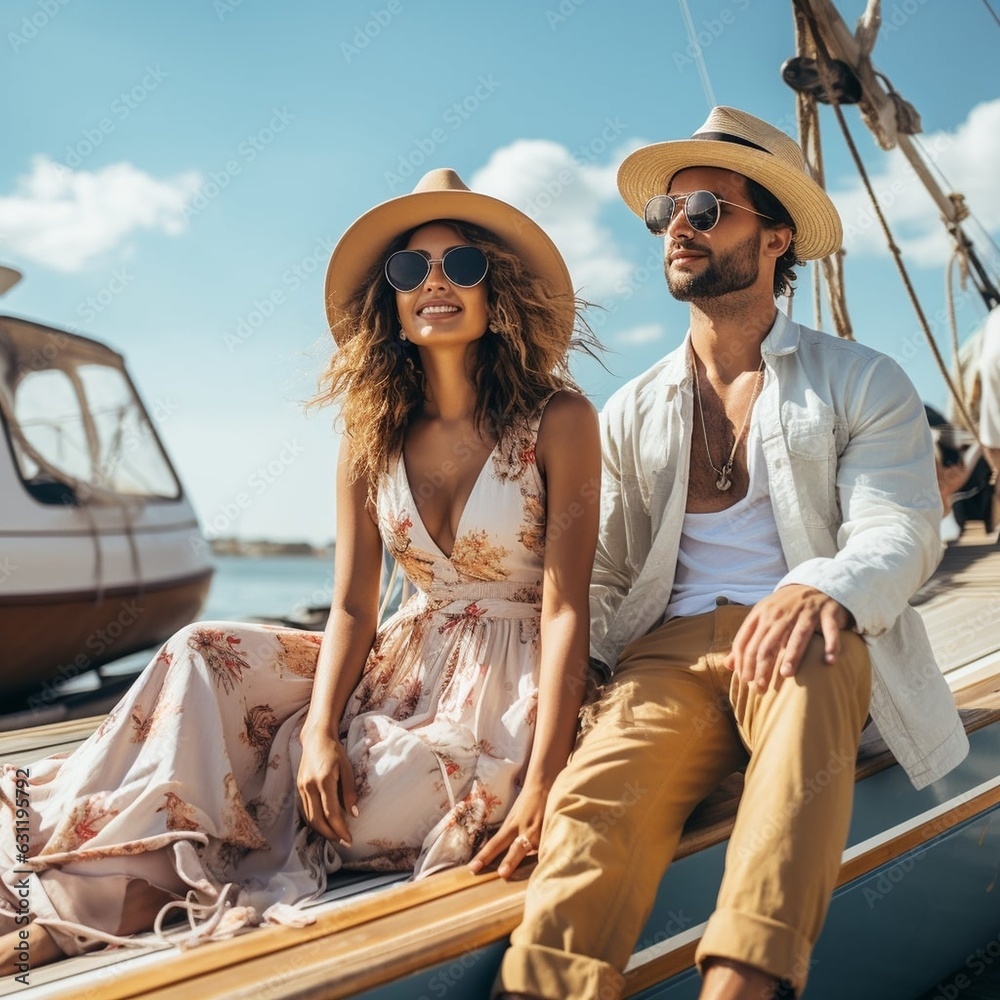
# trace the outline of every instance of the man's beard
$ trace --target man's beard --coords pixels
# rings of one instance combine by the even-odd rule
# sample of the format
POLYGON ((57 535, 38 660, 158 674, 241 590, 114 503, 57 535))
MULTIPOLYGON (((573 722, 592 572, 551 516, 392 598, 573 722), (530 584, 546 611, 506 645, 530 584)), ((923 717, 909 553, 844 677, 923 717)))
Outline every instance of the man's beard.
POLYGON ((753 234, 726 252, 711 255, 705 259, 709 262, 700 273, 684 273, 671 270, 669 261, 665 261, 664 270, 669 290, 673 297, 679 301, 688 301, 717 298, 727 294, 744 290, 755 283, 759 274, 759 263, 758 256, 759 238, 757 234, 753 234))

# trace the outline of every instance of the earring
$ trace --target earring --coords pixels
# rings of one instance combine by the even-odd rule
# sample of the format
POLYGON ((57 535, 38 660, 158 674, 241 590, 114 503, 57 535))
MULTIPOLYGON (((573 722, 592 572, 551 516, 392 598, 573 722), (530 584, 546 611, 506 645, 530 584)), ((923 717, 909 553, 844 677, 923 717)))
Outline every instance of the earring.
POLYGON ((407 338, 404 328, 400 328, 398 336, 399 336, 399 340, 406 342, 407 338))

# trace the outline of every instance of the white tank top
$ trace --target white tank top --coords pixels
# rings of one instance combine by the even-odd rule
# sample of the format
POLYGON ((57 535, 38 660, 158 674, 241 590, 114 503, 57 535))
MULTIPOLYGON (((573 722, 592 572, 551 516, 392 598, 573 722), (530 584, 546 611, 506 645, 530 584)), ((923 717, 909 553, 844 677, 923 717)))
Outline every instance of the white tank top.
POLYGON ((749 489, 746 496, 730 508, 719 512, 685 514, 672 592, 664 620, 679 616, 689 617, 713 610, 721 597, 735 604, 751 605, 771 593, 787 571, 769 495, 762 443, 756 421, 752 418, 748 438, 749 489))

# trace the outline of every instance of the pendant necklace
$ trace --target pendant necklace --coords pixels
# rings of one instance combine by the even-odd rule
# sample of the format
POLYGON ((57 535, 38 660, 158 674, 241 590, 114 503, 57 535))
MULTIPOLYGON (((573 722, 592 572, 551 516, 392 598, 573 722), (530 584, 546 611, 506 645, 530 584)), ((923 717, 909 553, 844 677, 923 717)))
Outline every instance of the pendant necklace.
POLYGON ((728 491, 732 486, 732 480, 731 476, 736 452, 747 426, 753 406, 761 385, 760 376, 765 365, 763 356, 755 376, 754 386, 741 428, 736 436, 729 457, 721 469, 716 468, 712 460, 705 421, 699 381, 697 358, 693 360, 694 375, 697 401, 701 420, 708 463, 717 477, 715 483, 717 489, 721 492, 728 491))

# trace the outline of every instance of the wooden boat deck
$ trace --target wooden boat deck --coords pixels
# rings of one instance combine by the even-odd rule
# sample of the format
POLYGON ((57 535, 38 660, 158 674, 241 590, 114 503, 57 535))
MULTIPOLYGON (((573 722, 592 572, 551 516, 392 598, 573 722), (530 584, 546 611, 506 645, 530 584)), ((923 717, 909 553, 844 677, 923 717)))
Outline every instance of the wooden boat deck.
MULTIPOLYGON (((323 899, 312 907, 316 922, 302 929, 268 927, 183 953, 152 943, 148 949, 107 950, 31 971, 29 989, 9 979, 0 984, 0 995, 78 998, 84 990, 100 998, 173 997, 182 989, 203 997, 350 997, 438 963, 451 962, 459 977, 480 948, 502 942, 519 920, 529 868, 506 884, 491 873, 473 878, 464 869, 442 873, 422 882, 365 888, 365 880, 350 899, 323 899)), ((970 732, 1000 720, 1000 550, 995 537, 970 530, 946 552, 939 570, 915 601, 928 626, 934 647, 970 732)), ((21 764, 79 745, 100 722, 97 717, 0 735, 0 760, 21 764)), ((742 787, 742 775, 731 776, 693 815, 678 850, 678 859, 728 839, 742 787)), ((658 955, 652 948, 627 971, 627 995, 632 996, 691 965, 697 937, 687 947, 658 955)), ((928 831, 912 830, 880 847, 879 853, 846 860, 840 877, 843 884, 917 844, 928 831)), ((856 775, 858 781, 891 766, 893 759, 874 730, 863 737, 856 775)), ((1000 787, 972 798, 953 814, 933 820, 935 836, 1000 799, 1000 787)))

